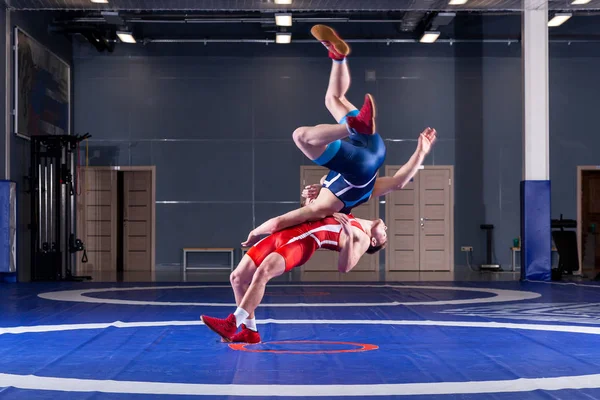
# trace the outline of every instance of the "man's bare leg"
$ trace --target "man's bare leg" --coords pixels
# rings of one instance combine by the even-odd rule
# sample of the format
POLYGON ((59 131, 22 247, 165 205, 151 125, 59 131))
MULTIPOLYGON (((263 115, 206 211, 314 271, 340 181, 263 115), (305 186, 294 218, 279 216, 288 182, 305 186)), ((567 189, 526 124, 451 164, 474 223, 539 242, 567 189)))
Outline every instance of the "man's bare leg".
POLYGON ((282 275, 285 271, 285 259, 279 253, 273 253, 266 257, 261 266, 254 275, 251 283, 239 306, 247 312, 252 315, 262 300, 264 296, 266 285, 272 278, 282 275))
MULTIPOLYGON (((339 150, 340 143, 338 140, 350 135, 350 132, 364 134, 373 134, 375 130, 375 107, 372 95, 368 94, 365 97, 365 101, 359 113, 355 116, 344 117, 345 121, 343 124, 328 125, 328 124, 319 125, 312 127, 301 127, 296 129, 293 134, 294 141, 299 149, 311 160, 316 161, 327 150, 329 145, 336 146, 339 150)), ((334 154, 338 151, 333 147, 330 151, 334 154)))
MULTIPOLYGON (((252 336, 258 341, 260 340, 259 336, 257 332, 251 332, 243 330, 236 334, 237 329, 249 316, 253 316, 256 308, 262 299, 264 295, 266 283, 271 279, 282 274, 285 270, 285 260, 279 253, 272 253, 264 259, 260 266, 252 276, 252 281, 234 313, 229 315, 226 319, 220 319, 202 315, 201 318, 205 325, 219 335, 226 341, 245 341, 244 336, 248 338, 252 336)), ((244 290, 240 280, 239 288, 233 292, 240 294, 244 290)), ((236 297, 236 302, 239 301, 236 297)))
MULTIPOLYGON (((230 274, 230 280, 237 305, 239 306, 250 285, 254 274, 256 273, 257 269, 253 261, 248 255, 244 255, 244 256, 235 270, 230 274)), ((246 318, 253 320, 255 317, 253 312, 246 318)))
POLYGON ((298 148, 311 160, 316 160, 324 153, 330 143, 348 136, 349 132, 347 126, 344 124, 324 124, 311 127, 301 127, 296 129, 293 134, 293 139, 298 148))
POLYGON ((342 61, 332 60, 332 66, 330 76, 329 85, 325 97, 325 103, 328 110, 337 122, 344 122, 343 118, 351 112, 358 109, 347 100, 345 96, 349 88, 351 80, 347 60, 345 59, 342 61))
POLYGON ((346 42, 338 35, 336 31, 329 27, 324 25, 314 25, 310 33, 328 49, 328 56, 332 61, 332 66, 329 83, 325 98, 326 106, 337 122, 344 123, 343 119, 350 112, 358 109, 348 101, 345 96, 349 88, 351 79, 347 62, 347 57, 350 52, 350 48, 346 42))

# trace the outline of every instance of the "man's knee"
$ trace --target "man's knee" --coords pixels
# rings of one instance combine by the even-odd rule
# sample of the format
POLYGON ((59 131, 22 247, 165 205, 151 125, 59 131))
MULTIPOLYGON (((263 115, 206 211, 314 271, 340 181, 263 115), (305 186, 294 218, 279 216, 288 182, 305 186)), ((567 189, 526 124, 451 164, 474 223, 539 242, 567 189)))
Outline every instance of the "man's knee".
POLYGON ((305 127, 298 127, 293 133, 293 139, 296 144, 296 145, 300 146, 305 145, 309 145, 309 139, 307 136, 307 128, 305 127))
POLYGON ((284 273, 285 271, 285 261, 281 255, 277 254, 277 255, 271 258, 266 259, 261 265, 255 274, 253 279, 256 280, 261 281, 265 283, 274 278, 284 273))
POLYGON ((252 277, 257 270, 255 265, 251 258, 245 255, 242 260, 238 266, 230 275, 230 281, 233 286, 247 285, 252 279, 252 277))
POLYGON ((241 275, 238 271, 234 270, 230 275, 230 282, 232 286, 239 286, 243 284, 241 275))
POLYGON ((334 94, 327 93, 325 97, 325 103, 326 107, 328 110, 335 109, 339 108, 342 104, 342 99, 344 99, 343 95, 342 97, 341 97, 333 95, 334 94))
POLYGON ((264 269, 262 265, 257 271, 253 278, 253 282, 254 281, 264 284, 268 283, 273 277, 271 273, 265 268, 264 269))

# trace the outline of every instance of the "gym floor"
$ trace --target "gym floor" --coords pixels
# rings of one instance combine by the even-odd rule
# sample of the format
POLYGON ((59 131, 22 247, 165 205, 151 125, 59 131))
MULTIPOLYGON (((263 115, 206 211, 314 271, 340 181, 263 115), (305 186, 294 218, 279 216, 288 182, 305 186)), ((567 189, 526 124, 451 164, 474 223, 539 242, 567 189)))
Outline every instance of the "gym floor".
POLYGON ((256 315, 263 343, 256 345, 225 344, 199 321, 200 314, 225 317, 236 308, 229 285, 107 284, 43 283, 0 286, 0 307, 3 323, 0 334, 0 399, 126 399, 189 398, 233 399, 254 398, 351 397, 363 399, 410 398, 447 399, 600 399, 600 312, 600 285, 517 282, 461 282, 386 285, 338 284, 300 285, 276 284, 268 286, 265 298, 256 315))

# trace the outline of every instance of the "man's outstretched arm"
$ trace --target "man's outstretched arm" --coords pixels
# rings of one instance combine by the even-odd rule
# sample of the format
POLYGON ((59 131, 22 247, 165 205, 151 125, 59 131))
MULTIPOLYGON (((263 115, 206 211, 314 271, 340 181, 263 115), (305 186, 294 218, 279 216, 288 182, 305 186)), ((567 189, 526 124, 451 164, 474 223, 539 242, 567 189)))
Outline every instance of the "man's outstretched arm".
POLYGON ((326 217, 332 213, 332 211, 317 207, 312 203, 305 206, 282 215, 268 220, 250 232, 248 239, 241 245, 248 247, 254 245, 262 235, 268 235, 273 233, 305 222, 318 220, 326 217))
POLYGON ((427 128, 419 136, 417 148, 407 163, 402 166, 393 176, 377 178, 372 195, 374 197, 382 196, 393 191, 403 189, 417 173, 425 158, 430 151, 432 146, 436 139, 436 130, 431 128, 427 128))

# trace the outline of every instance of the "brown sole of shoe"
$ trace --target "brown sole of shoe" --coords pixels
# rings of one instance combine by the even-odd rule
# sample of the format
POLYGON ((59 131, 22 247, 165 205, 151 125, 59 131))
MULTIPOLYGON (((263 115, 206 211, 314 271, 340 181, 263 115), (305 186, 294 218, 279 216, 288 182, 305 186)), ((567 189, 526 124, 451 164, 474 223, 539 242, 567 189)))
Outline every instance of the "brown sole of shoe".
POLYGON ((327 26, 323 25, 316 25, 311 28, 311 34, 319 41, 327 41, 331 43, 334 47, 336 51, 345 56, 350 55, 350 48, 348 44, 341 39, 333 29, 327 26))
POLYGON ((203 318, 203 316, 200 317, 200 318, 204 325, 212 331, 221 337, 221 338, 224 342, 229 343, 231 342, 231 340, 222 336, 219 332, 215 331, 213 328, 206 324, 203 318))
POLYGON ((375 100, 371 94, 367 94, 372 104, 373 112, 372 121, 373 129, 373 133, 377 132, 376 127, 376 116, 377 112, 375 100))

